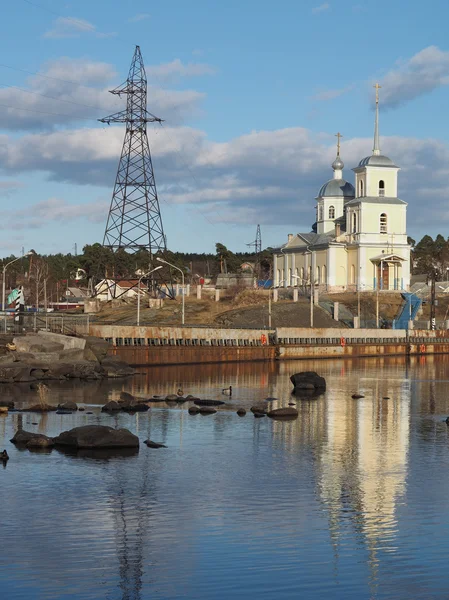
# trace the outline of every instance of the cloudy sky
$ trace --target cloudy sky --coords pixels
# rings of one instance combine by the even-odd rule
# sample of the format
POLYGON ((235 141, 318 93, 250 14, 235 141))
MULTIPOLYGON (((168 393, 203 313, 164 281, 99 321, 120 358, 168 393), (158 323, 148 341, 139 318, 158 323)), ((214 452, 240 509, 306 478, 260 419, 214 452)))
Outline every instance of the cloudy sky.
POLYGON ((347 180, 353 181, 352 167, 371 152, 373 124, 373 82, 381 82, 381 148, 399 167, 399 196, 408 202, 408 232, 418 240, 424 233, 449 235, 448 179, 449 175, 449 46, 446 29, 449 12, 448 0, 393 2, 282 0, 274 4, 265 0, 228 0, 224 2, 169 0, 153 4, 145 0, 15 0, 2 7, 3 32, 0 40, 0 199, 2 203, 0 254, 17 253, 32 246, 39 252, 73 252, 75 246, 102 240, 124 131, 122 125, 104 125, 96 120, 124 108, 123 101, 107 92, 125 80, 136 43, 141 46, 149 82, 149 110, 166 121, 148 127, 163 220, 169 247, 174 250, 212 251, 217 240, 240 252, 255 238, 256 226, 260 222, 264 247, 283 242, 289 232, 309 231, 314 219, 315 195, 322 184, 333 175, 330 166, 335 154, 335 132, 343 132, 342 155, 347 180))

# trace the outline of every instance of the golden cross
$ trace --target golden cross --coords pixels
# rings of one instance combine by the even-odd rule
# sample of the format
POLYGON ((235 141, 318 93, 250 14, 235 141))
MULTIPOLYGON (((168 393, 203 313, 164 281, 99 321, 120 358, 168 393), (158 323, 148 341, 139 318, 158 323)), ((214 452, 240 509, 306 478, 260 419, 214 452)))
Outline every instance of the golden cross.
POLYGON ((373 86, 376 90, 376 103, 380 102, 379 101, 379 88, 380 90, 382 86, 379 85, 379 83, 377 83, 373 86))
POLYGON ((340 153, 340 138, 344 137, 343 136, 339 131, 336 135, 335 133, 335 137, 337 137, 337 155, 341 154, 340 153))

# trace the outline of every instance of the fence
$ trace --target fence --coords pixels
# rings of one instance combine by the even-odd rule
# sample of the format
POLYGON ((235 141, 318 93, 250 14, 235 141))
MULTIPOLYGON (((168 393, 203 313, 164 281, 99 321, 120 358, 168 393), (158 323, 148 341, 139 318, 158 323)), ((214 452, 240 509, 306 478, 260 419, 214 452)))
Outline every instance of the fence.
POLYGON ((54 315, 52 314, 23 312, 19 314, 19 321, 15 320, 16 316, 12 313, 4 313, 2 319, 2 331, 6 333, 11 333, 16 334, 33 331, 44 330, 67 335, 89 335, 90 315, 72 315, 62 314, 54 315))

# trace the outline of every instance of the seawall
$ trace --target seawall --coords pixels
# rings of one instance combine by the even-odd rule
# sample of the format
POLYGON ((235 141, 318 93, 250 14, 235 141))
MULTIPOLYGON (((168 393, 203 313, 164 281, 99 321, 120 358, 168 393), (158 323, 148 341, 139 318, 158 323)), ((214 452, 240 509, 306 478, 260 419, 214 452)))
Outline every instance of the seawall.
POLYGON ((107 340, 111 345, 110 354, 118 356, 133 366, 230 362, 239 361, 258 361, 291 360, 318 358, 345 358, 379 356, 417 355, 449 353, 449 331, 414 330, 342 329, 279 328, 269 330, 257 329, 223 329, 204 327, 140 327, 92 324, 90 328, 90 334, 107 340))

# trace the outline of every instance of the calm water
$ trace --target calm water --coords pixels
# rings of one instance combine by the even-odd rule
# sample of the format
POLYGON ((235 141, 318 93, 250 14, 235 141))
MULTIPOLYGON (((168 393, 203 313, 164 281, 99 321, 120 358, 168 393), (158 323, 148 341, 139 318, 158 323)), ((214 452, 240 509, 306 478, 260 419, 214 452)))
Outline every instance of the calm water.
MULTIPOLYGON (((141 438, 166 443, 168 449, 152 450, 143 445, 137 455, 107 458, 65 455, 55 450, 47 454, 18 451, 9 441, 18 425, 19 414, 0 417, 0 449, 7 448, 11 458, 5 469, 0 466, 0 597, 7 599, 193 599, 197 600, 262 599, 447 599, 447 564, 449 556, 449 432, 444 420, 449 413, 449 357, 427 357, 408 363, 403 358, 350 361, 306 361, 277 364, 233 364, 150 369, 125 382, 51 384, 51 401, 72 399, 90 406, 93 414, 78 413, 72 416, 22 414, 24 428, 52 435, 75 426, 90 423, 112 424, 129 428, 141 438), (190 416, 184 407, 154 406, 147 414, 109 416, 98 412, 105 400, 117 398, 123 388, 138 395, 174 393, 180 383, 186 393, 222 399, 221 387, 234 386, 233 406, 248 406, 271 395, 279 398, 278 406, 291 402, 289 374, 312 368, 327 378, 328 392, 317 400, 298 402, 299 420, 286 423, 236 416, 234 410, 224 410, 211 417, 190 416), (365 393, 365 399, 352 400, 352 392, 365 393)), ((1 387, 0 392, 24 407, 34 396, 28 387, 1 387)))

